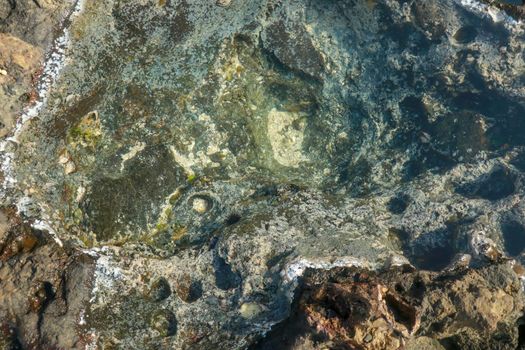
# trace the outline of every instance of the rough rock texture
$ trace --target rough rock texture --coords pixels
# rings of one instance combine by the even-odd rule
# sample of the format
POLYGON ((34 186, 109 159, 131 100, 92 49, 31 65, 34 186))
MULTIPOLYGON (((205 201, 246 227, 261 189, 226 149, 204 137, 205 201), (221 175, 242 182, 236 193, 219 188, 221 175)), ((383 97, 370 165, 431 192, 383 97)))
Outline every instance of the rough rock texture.
POLYGON ((43 49, 49 49, 52 42, 61 28, 59 26, 67 14, 67 10, 71 9, 74 2, 68 0, 64 1, 60 0, 8 0, 0 2, 0 32, 8 33, 30 44, 43 49))
POLYGON ((483 2, 502 9, 506 11, 509 15, 514 17, 514 18, 523 20, 525 17, 525 3, 521 0, 483 0, 483 2))
POLYGON ((17 112, 21 109, 24 99, 27 101, 31 98, 31 94, 30 90, 34 79, 37 79, 37 71, 40 66, 43 57, 42 50, 10 34, 0 33, 0 65, 2 70, 0 72, 0 84, 2 85, 1 98, 3 102, 0 111, 2 117, 0 135, 4 136, 13 128, 17 112))
POLYGON ((91 283, 95 262, 93 258, 78 251, 60 247, 43 232, 33 229, 16 214, 15 208, 5 207, 0 210, 1 223, 0 236, 0 291, 0 323, 4 333, 0 335, 1 349, 21 349, 80 348, 87 342, 76 331, 90 297, 91 283))
POLYGON ((281 323, 256 345, 253 349, 306 349, 310 348, 351 349, 451 349, 516 349, 523 345, 518 335, 521 331, 521 318, 525 301, 520 280, 509 263, 499 263, 475 269, 459 269, 436 273, 396 269, 384 271, 379 274, 356 268, 339 268, 329 271, 307 270, 296 293, 296 299, 290 317, 281 323))
MULTIPOLYGON (((110 0, 84 3, 80 14, 65 22, 74 4, 56 1, 3 1, 0 63, 6 125, 11 126, 23 103, 18 96, 27 93, 25 123, 1 147, 4 178, 0 278, 0 345, 5 348, 240 349, 251 347, 383 349, 436 349, 514 349, 519 345, 523 297, 521 286, 525 246, 524 172, 525 168, 523 57, 523 23, 512 21, 494 6, 461 6, 459 1, 294 1, 110 0), (43 97, 37 62, 50 50, 47 62, 66 63, 57 76, 43 78, 54 83, 43 97), (66 27, 67 48, 48 48, 54 36, 62 35, 60 23, 66 27)), ((519 7, 508 7, 518 19, 519 7)))
POLYGON ((22 0, 5 0, 0 3, 0 99, 0 136, 4 136, 10 132, 24 105, 35 100, 34 86, 39 78, 44 57, 44 53, 49 49, 54 38, 58 32, 61 24, 67 14, 67 10, 71 7, 72 1, 48 0, 40 1, 22 0))
MULTIPOLYGON (((86 341, 76 329, 90 297, 94 265, 94 259, 76 250, 59 246, 47 232, 31 227, 33 220, 21 217, 14 206, 1 206, 0 214, 0 349, 12 350, 19 349, 84 348, 86 341)), ((22 108, 37 98, 35 88, 42 72, 43 61, 55 37, 62 29, 62 24, 73 4, 69 1, 17 1, 0 1, 0 136, 4 137, 11 132, 16 120, 22 113, 22 108)))

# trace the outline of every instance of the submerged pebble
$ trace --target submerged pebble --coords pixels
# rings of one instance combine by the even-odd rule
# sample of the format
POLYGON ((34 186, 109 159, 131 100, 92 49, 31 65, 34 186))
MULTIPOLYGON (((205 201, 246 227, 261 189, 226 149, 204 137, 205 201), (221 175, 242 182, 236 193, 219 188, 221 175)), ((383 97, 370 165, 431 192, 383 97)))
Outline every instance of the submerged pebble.
POLYGON ((240 308, 239 311, 242 317, 245 318, 250 319, 255 317, 259 315, 263 310, 263 309, 260 304, 254 303, 249 302, 247 303, 243 303, 240 308))
POLYGON ((229 6, 231 4, 231 0, 216 0, 216 3, 218 6, 225 7, 229 6))
POLYGON ((192 199, 192 206, 193 210, 199 214, 203 214, 207 212, 210 208, 211 204, 206 198, 202 197, 196 197, 192 199))

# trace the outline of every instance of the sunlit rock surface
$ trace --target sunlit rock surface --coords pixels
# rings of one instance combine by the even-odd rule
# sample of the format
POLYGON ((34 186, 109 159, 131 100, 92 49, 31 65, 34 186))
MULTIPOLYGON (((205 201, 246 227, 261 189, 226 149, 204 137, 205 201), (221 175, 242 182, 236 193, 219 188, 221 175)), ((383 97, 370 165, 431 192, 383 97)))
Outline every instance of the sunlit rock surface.
MULTIPOLYGON (((67 254, 79 254, 86 259, 84 294, 78 297, 76 341, 39 334, 32 343, 81 348, 157 349, 161 348, 238 349, 275 343, 272 327, 296 314, 297 303, 304 303, 309 326, 325 335, 293 338, 296 343, 278 342, 284 348, 335 346, 363 349, 397 348, 406 344, 434 344, 434 349, 456 345, 463 349, 469 334, 482 340, 499 326, 509 339, 486 344, 513 350, 518 344, 518 326, 523 304, 519 281, 525 241, 523 190, 525 163, 525 92, 524 27, 519 18, 520 7, 495 6, 450 0, 410 1, 295 1, 109 0, 83 3, 79 13, 63 23, 68 39, 64 62, 39 109, 29 109, 4 145, 4 204, 16 205, 21 216, 43 235, 51 235, 67 254), (457 323, 442 325, 442 317, 456 317, 454 307, 432 307, 444 269, 460 282, 441 285, 457 292, 450 304, 479 287, 480 298, 496 301, 493 308, 470 310, 470 304, 457 307, 457 323), (395 306, 370 303, 369 311, 384 321, 381 326, 359 316, 347 325, 348 307, 335 308, 338 315, 330 322, 324 299, 352 298, 355 293, 363 299, 389 295, 395 306), (355 278, 362 291, 346 292, 353 284, 343 279, 341 288, 325 290, 326 269, 355 267, 379 272, 377 285, 355 278), (394 286, 396 268, 426 270, 429 293, 412 297, 394 286), (304 297, 301 274, 306 270, 321 274, 311 296, 304 297), (396 319, 400 307, 404 318, 408 310, 415 315, 410 321, 396 319)), ((34 307, 44 320, 59 286, 51 283, 35 289, 42 301, 34 307)), ((1 250, 5 261, 32 251, 12 250, 7 242, 19 232, 12 228, 1 250)), ((16 342, 30 343, 23 335, 16 342)))

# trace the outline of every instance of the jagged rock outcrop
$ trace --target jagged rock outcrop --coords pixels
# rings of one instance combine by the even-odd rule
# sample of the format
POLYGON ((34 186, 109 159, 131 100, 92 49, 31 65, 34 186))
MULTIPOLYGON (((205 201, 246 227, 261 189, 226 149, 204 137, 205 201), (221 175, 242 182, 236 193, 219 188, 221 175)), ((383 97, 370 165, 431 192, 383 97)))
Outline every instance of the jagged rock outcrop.
POLYGON ((457 269, 437 273, 398 268, 377 273, 357 268, 338 268, 330 271, 308 270, 301 281, 290 317, 277 326, 257 345, 255 349, 305 349, 312 348, 349 349, 463 349, 515 349, 523 346, 521 338, 524 301, 520 279, 509 262, 502 262, 474 269, 457 269))

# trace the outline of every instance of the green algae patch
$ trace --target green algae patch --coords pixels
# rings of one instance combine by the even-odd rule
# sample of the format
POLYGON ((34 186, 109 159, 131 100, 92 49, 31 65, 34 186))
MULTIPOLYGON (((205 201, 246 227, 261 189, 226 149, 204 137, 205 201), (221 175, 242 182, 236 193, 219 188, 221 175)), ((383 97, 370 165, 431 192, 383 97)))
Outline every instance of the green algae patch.
POLYGON ((95 148, 97 144, 102 136, 101 124, 100 123, 100 118, 97 111, 92 111, 82 118, 79 123, 68 130, 68 134, 67 139, 68 144, 74 147, 80 146, 85 147, 95 148))
POLYGON ((85 199, 80 204, 86 216, 86 228, 94 232, 101 241, 111 239, 120 233, 135 232, 140 236, 140 232, 148 228, 149 224, 155 221, 157 216, 161 214, 160 208, 166 197, 184 181, 183 171, 174 161, 166 147, 160 145, 147 147, 141 154, 127 162, 122 176, 118 178, 100 178, 93 181, 90 191, 86 195, 85 199))

